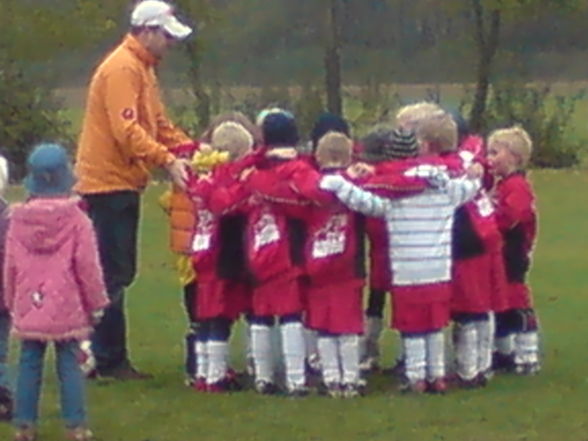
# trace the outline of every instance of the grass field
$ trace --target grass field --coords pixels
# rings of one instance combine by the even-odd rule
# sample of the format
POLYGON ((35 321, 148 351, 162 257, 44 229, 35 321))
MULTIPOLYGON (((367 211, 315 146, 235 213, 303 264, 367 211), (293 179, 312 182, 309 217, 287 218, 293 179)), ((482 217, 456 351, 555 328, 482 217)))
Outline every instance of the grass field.
MULTIPOLYGON (((537 308, 542 322, 545 359, 542 374, 532 378, 499 376, 484 390, 452 392, 445 396, 399 396, 391 380, 379 374, 371 378, 368 397, 352 400, 335 400, 319 397, 298 400, 276 397, 261 397, 250 391, 231 395, 202 395, 183 387, 182 362, 185 320, 167 246, 167 221, 155 202, 164 185, 150 187, 145 197, 142 230, 140 275, 128 294, 132 358, 140 368, 155 374, 153 381, 130 383, 94 382, 89 384, 88 397, 91 425, 100 441, 205 441, 260 440, 417 441, 440 440, 478 441, 587 440, 588 353, 585 340, 588 318, 585 308, 588 283, 586 264, 588 205, 581 193, 588 185, 588 175, 577 171, 536 171, 531 174, 537 190, 540 215, 540 235, 531 276, 537 308)), ((47 364, 40 423, 41 439, 49 441, 63 439, 54 372, 52 362, 47 364)), ((395 350, 393 333, 387 332, 383 343, 385 364, 391 363, 395 350)), ((242 340, 237 335, 233 340, 233 365, 243 368, 242 340)), ((7 425, 0 425, 0 440, 9 439, 12 429, 7 425)), ((14 363, 18 351, 13 350, 10 357, 14 363)))

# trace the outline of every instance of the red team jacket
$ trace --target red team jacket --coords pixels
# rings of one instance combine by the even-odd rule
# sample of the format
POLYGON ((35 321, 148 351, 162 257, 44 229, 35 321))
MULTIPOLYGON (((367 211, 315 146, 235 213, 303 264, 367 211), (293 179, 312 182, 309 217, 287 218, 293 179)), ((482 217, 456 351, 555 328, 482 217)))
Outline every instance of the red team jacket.
POLYGON ((537 218, 535 204, 535 197, 531 185, 525 176, 524 172, 516 172, 499 181, 495 190, 496 215, 498 226, 504 240, 503 256, 509 285, 509 300, 511 308, 532 308, 532 301, 528 287, 525 283, 526 275, 530 266, 530 259, 537 232, 537 218))

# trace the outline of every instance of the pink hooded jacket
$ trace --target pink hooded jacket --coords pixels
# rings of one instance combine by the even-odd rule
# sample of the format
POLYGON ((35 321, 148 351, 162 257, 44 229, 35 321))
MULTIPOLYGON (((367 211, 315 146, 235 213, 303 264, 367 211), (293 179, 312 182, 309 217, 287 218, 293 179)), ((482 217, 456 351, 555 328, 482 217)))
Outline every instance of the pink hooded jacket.
POLYGON ((12 317, 13 335, 24 339, 49 340, 83 339, 88 337, 92 329, 91 314, 107 306, 109 302, 107 298, 97 250, 95 235, 90 220, 79 207, 77 199, 70 198, 39 198, 15 205, 12 209, 6 241, 4 272, 4 298, 12 317))

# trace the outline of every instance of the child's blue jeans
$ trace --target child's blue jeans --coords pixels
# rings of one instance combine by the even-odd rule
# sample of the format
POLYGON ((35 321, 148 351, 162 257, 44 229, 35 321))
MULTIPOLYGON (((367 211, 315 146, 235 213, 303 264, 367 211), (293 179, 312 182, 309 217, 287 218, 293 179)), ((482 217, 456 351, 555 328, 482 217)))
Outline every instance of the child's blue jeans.
MULTIPOLYGON (((22 340, 16 391, 14 422, 15 426, 34 426, 38 419, 38 410, 42 380, 43 365, 47 342, 34 340, 22 340)), ((70 340, 66 341, 55 342, 56 362, 56 369, 60 385, 60 393, 62 417, 65 421, 66 427, 71 428, 84 425, 86 421, 85 400, 85 380, 77 361, 78 341, 70 340)))
POLYGON ((8 373, 8 355, 9 343, 10 321, 10 316, 8 311, 0 311, 0 387, 10 390, 11 386, 8 373))

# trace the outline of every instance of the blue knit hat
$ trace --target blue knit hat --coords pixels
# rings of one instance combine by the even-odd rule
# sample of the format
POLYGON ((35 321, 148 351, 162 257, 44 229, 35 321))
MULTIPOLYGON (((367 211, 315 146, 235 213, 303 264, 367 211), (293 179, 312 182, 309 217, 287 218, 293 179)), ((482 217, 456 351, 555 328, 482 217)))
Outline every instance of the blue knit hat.
POLYGON ((313 149, 317 147, 319 140, 327 133, 331 131, 342 133, 349 137, 350 132, 348 123, 344 118, 332 113, 326 112, 321 114, 315 123, 311 133, 311 138, 313 149))
POLYGON ((66 150, 58 144, 47 143, 36 146, 27 159, 27 175, 24 181, 24 185, 27 191, 33 195, 56 195, 69 193, 75 181, 66 150))
POLYGON ((275 146, 287 146, 291 147, 297 145, 299 140, 297 125, 294 116, 289 112, 285 111, 283 112, 270 113, 263 119, 262 128, 263 136, 265 145, 270 147, 275 146))

